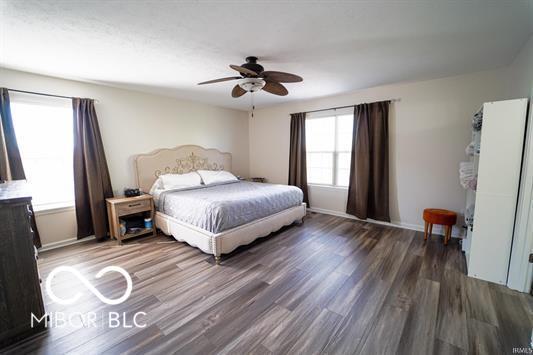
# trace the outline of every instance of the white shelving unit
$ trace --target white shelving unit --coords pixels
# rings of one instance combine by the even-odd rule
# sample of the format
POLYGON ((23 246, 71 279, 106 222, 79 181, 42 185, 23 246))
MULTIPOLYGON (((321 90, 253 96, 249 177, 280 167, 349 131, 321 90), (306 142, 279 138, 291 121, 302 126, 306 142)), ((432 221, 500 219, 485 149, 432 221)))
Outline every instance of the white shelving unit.
POLYGON ((501 284, 506 284, 507 280, 519 188, 527 108, 527 99, 518 99, 485 103, 483 107, 483 120, 480 138, 480 150, 479 155, 475 154, 470 158, 477 170, 477 187, 476 191, 467 190, 467 209, 470 204, 475 203, 475 209, 473 225, 468 228, 466 237, 463 241, 463 247, 466 257, 469 276, 501 284))

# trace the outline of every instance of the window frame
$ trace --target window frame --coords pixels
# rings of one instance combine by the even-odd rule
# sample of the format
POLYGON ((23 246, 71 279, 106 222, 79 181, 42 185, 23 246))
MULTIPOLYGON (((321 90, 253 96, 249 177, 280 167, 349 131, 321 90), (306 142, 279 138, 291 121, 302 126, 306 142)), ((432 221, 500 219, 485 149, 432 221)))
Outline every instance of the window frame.
MULTIPOLYGON (((14 92, 10 94, 10 102, 11 106, 19 104, 54 107, 57 108, 72 109, 71 100, 67 99, 44 96, 39 96, 30 94, 14 92)), ((44 203, 39 203, 32 202, 35 214, 44 214, 70 210, 74 209, 75 205, 75 195, 73 190, 72 200, 64 201, 52 201, 44 203)), ((74 172, 72 172, 72 177, 74 180, 74 172)), ((74 151, 74 145, 72 148, 72 154, 74 151)), ((13 121, 15 121, 16 117, 13 117, 13 121)))
MULTIPOLYGON (((350 186, 339 185, 338 176, 338 159, 339 153, 346 153, 351 154, 352 150, 346 151, 342 150, 338 150, 338 134, 339 116, 344 116, 353 114, 353 108, 346 109, 335 109, 321 112, 318 114, 314 114, 306 116, 306 121, 309 120, 325 118, 330 117, 334 117, 334 151, 309 151, 307 148, 307 140, 306 143, 306 158, 308 153, 331 154, 333 160, 332 163, 332 167, 331 178, 332 184, 308 182, 308 186, 314 186, 343 189, 348 189, 350 186)), ((354 123, 352 117, 352 125, 354 123)))

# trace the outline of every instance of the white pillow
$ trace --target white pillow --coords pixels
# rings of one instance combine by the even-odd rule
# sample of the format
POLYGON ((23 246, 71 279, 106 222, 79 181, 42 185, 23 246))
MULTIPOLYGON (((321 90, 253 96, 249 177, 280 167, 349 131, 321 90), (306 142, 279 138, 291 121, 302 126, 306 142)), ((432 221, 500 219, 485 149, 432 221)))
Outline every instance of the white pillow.
POLYGON ((186 187, 198 186, 202 184, 202 180, 200 176, 197 172, 192 172, 184 174, 164 174, 159 177, 165 190, 186 187))
POLYGON ((205 185, 210 185, 220 183, 230 182, 234 181, 238 181, 238 178, 234 176, 234 175, 227 171, 221 170, 217 171, 203 170, 198 170, 197 172, 201 177, 205 185))
POLYGON ((158 177, 152 186, 149 193, 150 195, 154 195, 155 194, 157 190, 162 190, 163 188, 163 184, 161 178, 162 177, 158 177))

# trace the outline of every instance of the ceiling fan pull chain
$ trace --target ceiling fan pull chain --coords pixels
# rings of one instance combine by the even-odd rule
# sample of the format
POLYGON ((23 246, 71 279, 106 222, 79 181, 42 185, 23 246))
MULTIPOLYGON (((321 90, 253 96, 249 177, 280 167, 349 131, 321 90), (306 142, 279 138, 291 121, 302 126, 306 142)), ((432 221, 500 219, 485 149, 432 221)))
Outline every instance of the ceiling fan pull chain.
POLYGON ((250 92, 251 99, 251 103, 252 109, 251 116, 253 119, 254 115, 255 106, 254 103, 254 92, 252 92, 254 91, 250 92))

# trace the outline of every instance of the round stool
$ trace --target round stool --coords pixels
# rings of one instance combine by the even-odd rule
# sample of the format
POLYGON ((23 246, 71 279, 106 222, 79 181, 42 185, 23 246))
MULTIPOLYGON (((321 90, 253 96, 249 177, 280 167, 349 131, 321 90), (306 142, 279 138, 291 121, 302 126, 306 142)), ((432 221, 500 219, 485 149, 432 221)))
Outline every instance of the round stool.
POLYGON ((451 235, 452 226, 456 224, 457 219, 457 215, 455 212, 443 209, 436 209, 431 208, 427 209, 424 209, 423 216, 425 222, 424 231, 424 240, 427 240, 428 236, 428 226, 429 228, 429 237, 432 233, 433 224, 444 225, 445 227, 444 245, 447 245, 451 235))

